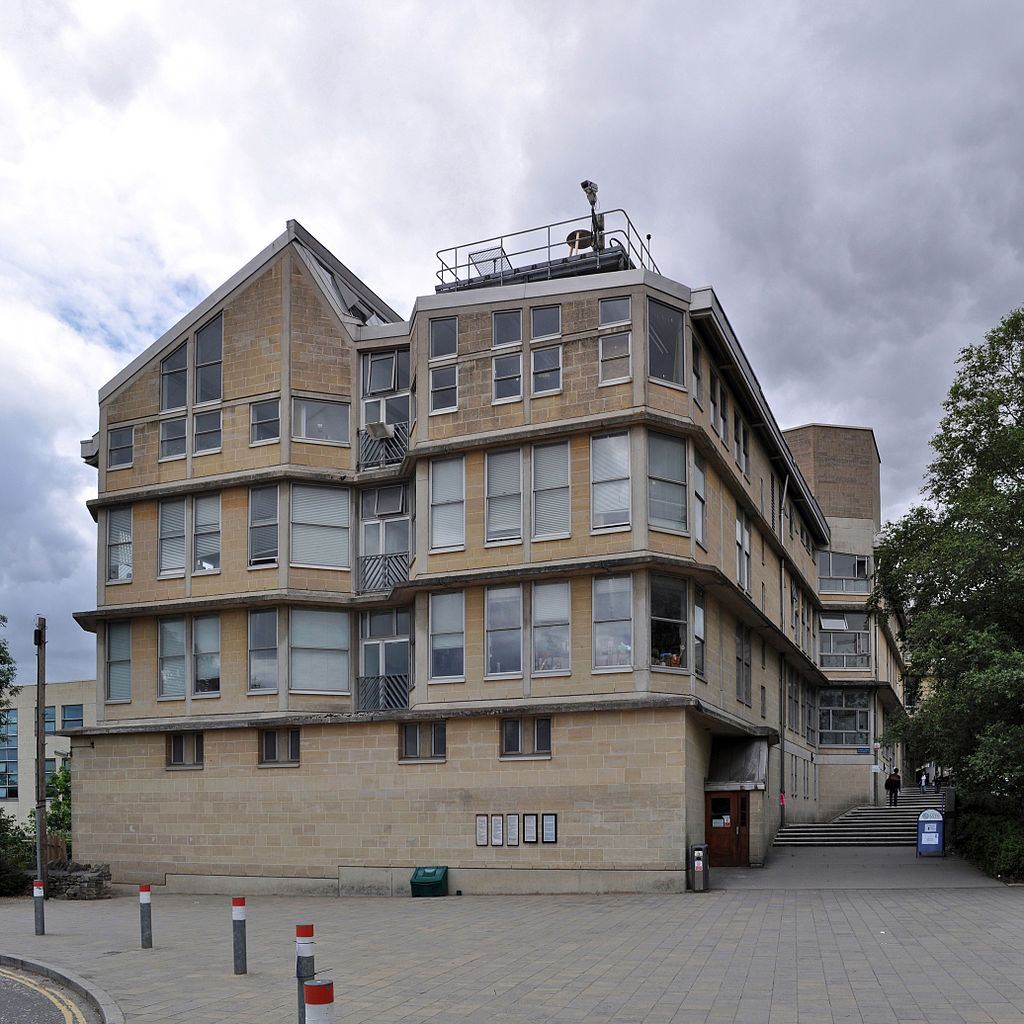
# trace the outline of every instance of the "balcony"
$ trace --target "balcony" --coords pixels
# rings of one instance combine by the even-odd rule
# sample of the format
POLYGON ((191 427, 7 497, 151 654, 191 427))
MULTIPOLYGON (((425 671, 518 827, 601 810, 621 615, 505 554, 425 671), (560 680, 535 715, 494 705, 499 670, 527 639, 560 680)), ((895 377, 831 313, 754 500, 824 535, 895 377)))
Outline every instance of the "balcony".
POLYGON ((373 469, 402 464, 409 448, 410 426, 408 422, 389 424, 373 424, 358 431, 359 463, 360 469, 373 469))
POLYGON ((390 675, 388 676, 361 676, 357 678, 358 688, 357 711, 362 712, 409 708, 409 675, 390 675))
POLYGON ((367 593, 387 591, 409 579, 410 552, 404 551, 390 553, 360 556, 358 566, 358 589, 360 593, 367 593))

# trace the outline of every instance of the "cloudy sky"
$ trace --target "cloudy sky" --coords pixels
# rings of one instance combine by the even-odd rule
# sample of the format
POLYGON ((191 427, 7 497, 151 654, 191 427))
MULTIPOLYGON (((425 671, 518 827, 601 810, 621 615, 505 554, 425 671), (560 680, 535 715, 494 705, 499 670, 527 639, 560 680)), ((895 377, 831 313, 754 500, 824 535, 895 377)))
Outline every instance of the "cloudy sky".
POLYGON ((306 0, 274 5, 224 0, 5 0, 0 6, 0 383, 0 607, 22 682, 35 681, 32 618, 47 616, 49 680, 94 676, 94 644, 70 616, 95 605, 95 529, 83 503, 95 492, 95 473, 78 458, 79 441, 97 430, 97 388, 297 218, 403 316, 434 284, 436 249, 587 213, 581 179, 598 181, 603 209, 624 208, 651 241, 661 272, 689 285, 715 287, 783 428, 818 420, 874 427, 882 456, 884 517, 898 517, 916 498, 957 353, 1024 301, 1024 123, 1024 10, 1018 2, 713 0, 415 2, 306 0))

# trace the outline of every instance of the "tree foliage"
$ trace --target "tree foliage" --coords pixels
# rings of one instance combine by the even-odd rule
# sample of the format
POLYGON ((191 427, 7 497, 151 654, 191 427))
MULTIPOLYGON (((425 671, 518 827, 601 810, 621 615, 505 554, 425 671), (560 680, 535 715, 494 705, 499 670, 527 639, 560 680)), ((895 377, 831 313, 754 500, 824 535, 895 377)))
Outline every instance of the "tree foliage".
MULTIPOLYGON (((0 713, 10 707, 11 699, 17 692, 14 682, 16 674, 16 664, 10 653, 7 640, 5 636, 0 635, 0 713)), ((6 616, 0 615, 0 630, 6 628, 7 620, 6 616)))
POLYGON ((927 471, 923 503, 885 529, 876 556, 874 604, 888 604, 904 617, 903 635, 921 694, 917 712, 897 727, 917 757, 935 759, 969 787, 1024 798, 1024 310, 1010 312, 979 344, 962 349, 939 429, 931 443, 935 456, 927 471))

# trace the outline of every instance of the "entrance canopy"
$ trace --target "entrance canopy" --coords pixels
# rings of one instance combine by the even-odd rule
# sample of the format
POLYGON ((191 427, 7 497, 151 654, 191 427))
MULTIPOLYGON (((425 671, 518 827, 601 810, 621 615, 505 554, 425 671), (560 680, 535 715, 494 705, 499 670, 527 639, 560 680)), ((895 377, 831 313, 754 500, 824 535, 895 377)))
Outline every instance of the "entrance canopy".
POLYGON ((768 739, 763 737, 749 737, 741 738, 717 736, 713 740, 708 776, 705 782, 705 791, 756 790, 764 790, 766 786, 768 739))

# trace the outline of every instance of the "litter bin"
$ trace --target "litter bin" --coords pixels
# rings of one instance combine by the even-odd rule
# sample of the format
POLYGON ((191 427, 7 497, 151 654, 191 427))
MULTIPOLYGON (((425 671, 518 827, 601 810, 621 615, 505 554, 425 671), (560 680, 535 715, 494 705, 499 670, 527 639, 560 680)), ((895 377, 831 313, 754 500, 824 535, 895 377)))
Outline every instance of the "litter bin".
POLYGON ((412 897, 448 896, 448 866, 420 866, 415 868, 410 881, 412 897))
POLYGON ((691 890, 696 891, 710 891, 710 870, 708 860, 708 846, 704 844, 695 844, 690 847, 688 870, 688 879, 691 890))
POLYGON ((944 857, 944 817, 940 811, 929 808, 919 814, 918 825, 917 856, 924 854, 939 854, 944 857))

